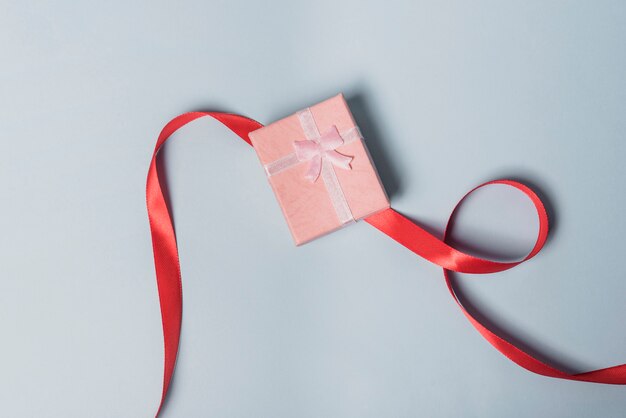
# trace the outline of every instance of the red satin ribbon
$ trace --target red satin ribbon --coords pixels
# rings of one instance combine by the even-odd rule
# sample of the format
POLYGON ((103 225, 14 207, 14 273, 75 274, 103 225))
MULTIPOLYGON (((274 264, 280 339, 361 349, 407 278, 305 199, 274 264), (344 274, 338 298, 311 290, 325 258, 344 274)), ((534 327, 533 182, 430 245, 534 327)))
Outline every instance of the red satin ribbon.
POLYGON ((163 405, 174 370, 179 343, 182 314, 182 286, 179 260, 175 232, 159 179, 156 161, 157 153, 170 136, 181 127, 201 117, 210 116, 221 122, 249 144, 248 133, 261 127, 261 124, 250 119, 237 115, 218 112, 191 112, 176 117, 163 128, 158 138, 151 161, 147 177, 146 194, 147 206, 151 232, 159 297, 161 310, 164 339, 164 373, 162 397, 156 415, 158 415, 163 405))
MULTIPOLYGON (((518 182, 509 180, 496 180, 480 185, 466 194, 453 209, 442 241, 391 208, 364 220, 418 255, 442 267, 448 289, 465 316, 484 338, 511 361, 532 372, 549 377, 606 384, 626 384, 626 364, 578 374, 569 374, 544 363, 492 332, 465 309, 456 294, 450 276, 450 271, 479 274, 492 273, 507 270, 535 256, 545 244, 548 233, 548 217, 542 201, 530 188, 518 182), (504 184, 518 189, 534 203, 539 219, 539 231, 536 243, 530 252, 523 260, 515 262, 495 262, 466 254, 449 246, 446 242, 451 223, 459 206, 469 194, 478 189, 493 184, 504 184)), ((162 318, 165 354, 163 388, 157 416, 161 410, 174 370, 179 343, 182 314, 182 290, 180 269, 175 232, 159 180, 156 159, 159 149, 177 129, 201 117, 209 116, 219 121, 251 145, 248 134, 264 125, 240 115, 218 112, 191 112, 176 117, 165 126, 159 135, 151 161, 147 179, 146 196, 154 254, 157 282, 162 318)))

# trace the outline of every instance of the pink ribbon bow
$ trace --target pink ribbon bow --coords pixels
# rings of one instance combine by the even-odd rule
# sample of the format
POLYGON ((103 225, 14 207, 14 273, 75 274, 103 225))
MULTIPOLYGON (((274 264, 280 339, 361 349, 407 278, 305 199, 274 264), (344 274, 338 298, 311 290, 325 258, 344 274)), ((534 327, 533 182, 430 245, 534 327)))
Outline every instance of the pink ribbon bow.
POLYGON ((339 153, 335 150, 345 142, 334 125, 317 139, 298 141, 293 143, 298 161, 311 161, 307 172, 304 177, 311 182, 315 182, 321 173, 322 163, 324 159, 341 168, 349 170, 351 169, 350 161, 354 158, 339 153))

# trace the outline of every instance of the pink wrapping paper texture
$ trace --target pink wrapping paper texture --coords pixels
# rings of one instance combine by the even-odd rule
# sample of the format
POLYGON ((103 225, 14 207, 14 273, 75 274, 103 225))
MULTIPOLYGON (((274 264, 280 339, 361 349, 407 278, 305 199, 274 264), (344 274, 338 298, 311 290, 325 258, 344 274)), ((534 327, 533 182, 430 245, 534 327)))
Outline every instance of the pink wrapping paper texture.
MULTIPOLYGON (((285 217, 296 245, 300 245, 333 231, 342 227, 330 198, 324 182, 321 178, 312 183, 304 177, 310 162, 304 161, 269 177, 269 181, 285 217)), ((339 153, 354 157, 351 163, 352 170, 333 167, 353 216, 357 220, 371 215, 389 207, 389 201, 363 141, 359 140, 337 147, 339 153)), ((294 152, 293 141, 306 139, 297 114, 294 114, 250 133, 249 137, 263 166, 294 152)), ((335 125, 341 134, 357 126, 342 94, 340 94, 310 107, 312 115, 321 134, 335 125)))

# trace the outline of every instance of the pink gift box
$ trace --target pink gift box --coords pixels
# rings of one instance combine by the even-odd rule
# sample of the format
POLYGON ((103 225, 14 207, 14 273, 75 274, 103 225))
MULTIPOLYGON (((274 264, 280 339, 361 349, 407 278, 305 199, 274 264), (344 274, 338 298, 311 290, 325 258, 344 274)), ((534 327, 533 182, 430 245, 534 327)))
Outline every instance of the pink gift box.
POLYGON ((389 202, 361 135, 342 94, 340 94, 250 133, 249 137, 266 172, 270 183, 286 219, 296 245, 300 245, 368 216, 388 208, 389 202))

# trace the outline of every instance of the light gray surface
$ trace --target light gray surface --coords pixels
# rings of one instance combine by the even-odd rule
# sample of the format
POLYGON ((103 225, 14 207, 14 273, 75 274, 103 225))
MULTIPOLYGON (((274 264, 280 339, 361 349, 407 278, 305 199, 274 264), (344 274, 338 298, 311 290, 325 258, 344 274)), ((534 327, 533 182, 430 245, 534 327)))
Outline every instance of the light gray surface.
MULTIPOLYGON (((532 262, 500 275, 460 278, 465 297, 493 324, 569 370, 606 367, 626 361, 623 255, 626 106, 626 5, 623 1, 441 2, 286 1, 119 2, 19 2, 3 0, 0 15, 1 226, 0 243, 0 417, 151 417, 159 400, 162 370, 162 338, 144 193, 149 156, 160 128, 175 114, 196 109, 227 109, 269 122, 343 90, 363 130, 395 207, 439 232, 457 199, 481 181, 509 175, 532 183, 544 193, 555 215, 555 231, 546 249, 532 262)), ((363 222, 296 249, 252 149, 214 122, 204 119, 181 130, 164 154, 181 254, 185 301, 184 325, 178 368, 163 417, 623 417, 626 400, 624 388, 547 379, 524 371, 505 359, 474 331, 447 294, 440 269, 419 259, 363 222)), ((518 193, 497 187, 478 193, 461 211, 456 236, 482 252, 517 258, 530 248, 537 227, 531 207, 518 193)))

